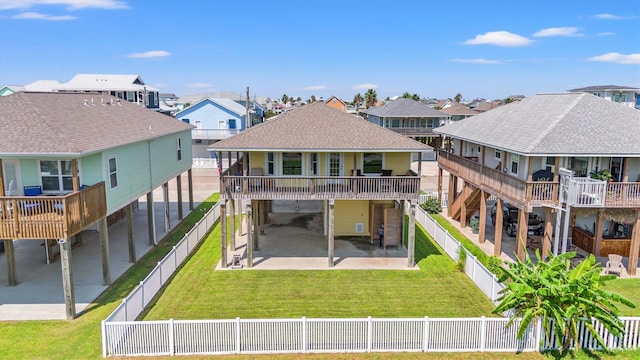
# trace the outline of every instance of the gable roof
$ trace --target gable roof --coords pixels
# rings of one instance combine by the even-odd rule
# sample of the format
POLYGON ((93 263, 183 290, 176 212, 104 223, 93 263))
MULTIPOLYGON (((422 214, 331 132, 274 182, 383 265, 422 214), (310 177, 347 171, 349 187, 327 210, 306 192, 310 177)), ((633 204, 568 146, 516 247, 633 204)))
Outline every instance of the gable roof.
POLYGON ((252 127, 239 134, 211 145, 208 149, 219 151, 271 151, 368 152, 374 151, 387 152, 419 152, 433 148, 358 117, 333 108, 323 102, 317 101, 273 118, 264 123, 252 127))
POLYGON ((146 85, 138 75, 116 74, 76 74, 69 82, 61 84, 53 90, 65 90, 70 91, 74 90, 87 91, 142 91, 146 89, 146 91, 158 91, 156 88, 146 85))
POLYGON ((192 105, 176 113, 175 116, 179 117, 183 115, 183 113, 194 111, 197 108, 194 106, 200 105, 206 103, 213 103, 218 105, 241 117, 246 115, 246 108, 233 100, 228 98, 217 98, 213 97, 203 99, 192 105))
POLYGON ((81 156, 101 151, 108 148, 151 139, 170 134, 190 130, 193 126, 133 103, 122 101, 112 96, 69 93, 32 93, 20 92, 10 96, 0 97, 0 127, 2 131, 2 141, 0 141, 0 155, 50 155, 81 156))
POLYGON ((590 86, 579 88, 568 90, 570 92, 575 92, 596 91, 636 91, 640 90, 640 88, 628 87, 629 86, 607 85, 598 85, 596 86, 590 86))
POLYGON ((333 95, 326 100, 324 102, 328 104, 330 101, 331 100, 335 98, 336 99, 344 105, 346 106, 346 103, 342 100, 336 96, 334 95, 333 95))
POLYGON ((434 129, 434 132, 475 143, 522 154, 548 155, 625 156, 640 156, 640 111, 609 101, 587 93, 539 94, 494 109, 475 116, 434 129))
POLYGON ((446 108, 441 109, 440 111, 446 114, 451 115, 476 115, 480 113, 478 111, 471 109, 464 105, 459 103, 454 103, 453 105, 446 108))
POLYGON ((63 84, 56 80, 37 80, 33 82, 24 86, 25 91, 34 92, 52 91, 56 88, 63 84))
POLYGON ((449 116, 441 112, 412 99, 404 98, 398 98, 398 99, 388 102, 383 106, 366 109, 362 113, 373 115, 379 117, 445 117, 449 116))

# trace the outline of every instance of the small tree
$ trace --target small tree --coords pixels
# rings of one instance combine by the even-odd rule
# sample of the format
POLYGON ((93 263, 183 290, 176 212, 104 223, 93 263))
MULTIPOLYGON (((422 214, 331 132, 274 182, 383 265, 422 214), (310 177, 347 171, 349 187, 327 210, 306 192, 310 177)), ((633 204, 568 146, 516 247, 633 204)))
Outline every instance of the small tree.
POLYGON ((635 308, 635 306, 630 300, 620 295, 607 291, 603 288, 604 282, 613 279, 615 275, 601 275, 602 268, 592 254, 571 270, 570 261, 577 253, 569 252, 557 256, 549 255, 549 260, 543 261, 538 250, 536 250, 537 263, 533 263, 527 252, 524 262, 518 259, 502 269, 503 275, 499 278, 506 286, 493 313, 501 314, 508 310, 513 310, 507 326, 511 325, 518 318, 522 319, 517 333, 518 339, 522 338, 531 322, 541 317, 546 341, 550 341, 552 333, 558 344, 562 344, 561 350, 565 351, 572 346, 579 351, 578 322, 583 319, 587 329, 603 349, 607 349, 606 345, 594 327, 592 322, 597 319, 614 337, 624 333, 623 323, 618 317, 618 311, 614 301, 635 308))

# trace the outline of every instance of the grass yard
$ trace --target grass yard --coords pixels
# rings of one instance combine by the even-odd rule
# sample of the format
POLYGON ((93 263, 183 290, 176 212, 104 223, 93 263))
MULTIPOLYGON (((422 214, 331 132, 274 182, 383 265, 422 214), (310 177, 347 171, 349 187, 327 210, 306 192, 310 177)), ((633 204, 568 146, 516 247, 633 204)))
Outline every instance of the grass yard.
POLYGON ((219 238, 219 227, 215 228, 209 237, 175 277, 164 293, 144 318, 145 320, 162 319, 209 319, 252 318, 327 317, 465 317, 492 316, 493 305, 464 274, 455 270, 453 262, 428 239, 424 231, 416 230, 416 259, 421 271, 361 270, 319 270, 311 271, 265 270, 213 271, 220 257, 219 238))
MULTIPOLYGON (((619 306, 620 316, 640 316, 640 278, 634 278, 630 279, 617 279, 607 282, 606 289, 624 296, 631 300, 636 306, 636 308, 631 308, 624 305, 619 306)), ((639 353, 638 359, 640 359, 640 355, 639 353)))

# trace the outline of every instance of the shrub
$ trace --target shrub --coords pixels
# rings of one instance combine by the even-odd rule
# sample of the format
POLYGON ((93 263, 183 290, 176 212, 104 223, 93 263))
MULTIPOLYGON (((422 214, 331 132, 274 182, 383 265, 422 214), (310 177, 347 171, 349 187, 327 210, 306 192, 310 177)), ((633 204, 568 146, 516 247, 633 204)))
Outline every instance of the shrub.
POLYGON ((458 260, 456 264, 456 269, 461 272, 464 272, 465 270, 466 261, 467 257, 467 251, 465 251, 464 247, 461 247, 458 252, 458 260))
POLYGON ((432 214, 437 214, 441 212, 442 208, 440 203, 437 198, 432 197, 428 197, 426 202, 425 202, 420 205, 427 213, 432 214))

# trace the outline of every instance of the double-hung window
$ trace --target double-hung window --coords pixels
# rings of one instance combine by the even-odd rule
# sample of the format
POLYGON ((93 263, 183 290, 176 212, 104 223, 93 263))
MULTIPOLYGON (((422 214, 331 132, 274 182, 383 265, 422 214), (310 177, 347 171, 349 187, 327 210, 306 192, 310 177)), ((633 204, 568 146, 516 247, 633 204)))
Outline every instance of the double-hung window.
POLYGON ((288 153, 286 152, 282 154, 282 175, 302 175, 302 153, 288 153))
POLYGON ((519 159, 519 155, 517 154, 512 154, 511 157, 511 173, 515 175, 519 174, 518 173, 519 159))
POLYGON ((363 153, 363 174, 381 174, 383 166, 383 153, 363 153))
POLYGON ((73 191, 73 184, 71 166, 71 161, 61 160, 40 160, 40 174, 42 185, 42 190, 45 192, 52 192, 73 191))
POLYGON ((109 183, 110 189, 116 189, 118 186, 118 180, 117 159, 114 157, 110 158, 109 157, 108 163, 109 179, 109 183))
POLYGON ((181 138, 178 137, 177 140, 177 160, 180 161, 181 161, 182 157, 182 151, 181 138))

